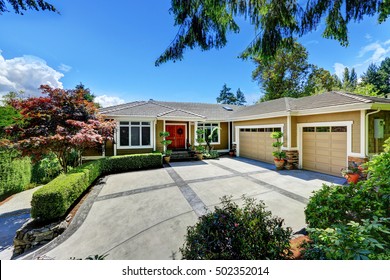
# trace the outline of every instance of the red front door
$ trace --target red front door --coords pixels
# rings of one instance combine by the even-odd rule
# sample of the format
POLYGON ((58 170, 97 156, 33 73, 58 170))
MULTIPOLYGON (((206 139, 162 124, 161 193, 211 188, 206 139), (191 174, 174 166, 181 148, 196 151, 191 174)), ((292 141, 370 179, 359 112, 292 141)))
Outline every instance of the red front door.
POLYGON ((166 131, 170 133, 170 137, 166 137, 166 140, 171 140, 172 142, 173 143, 168 146, 168 149, 183 149, 185 148, 186 136, 186 126, 184 125, 171 125, 167 124, 166 127, 166 131))

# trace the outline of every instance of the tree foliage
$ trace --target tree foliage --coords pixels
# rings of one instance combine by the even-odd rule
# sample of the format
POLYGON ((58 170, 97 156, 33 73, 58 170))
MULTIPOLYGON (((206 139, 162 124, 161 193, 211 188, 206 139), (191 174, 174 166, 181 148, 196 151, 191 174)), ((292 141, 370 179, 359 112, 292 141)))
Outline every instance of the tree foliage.
POLYGON ((38 11, 40 10, 44 11, 45 10, 53 12, 58 12, 56 8, 51 4, 45 1, 41 0, 0 0, 0 15, 4 13, 9 11, 7 7, 8 6, 11 6, 15 13, 23 15, 23 12, 28 10, 29 9, 38 11), (8 1, 8 5, 7 4, 8 1))
POLYGON ((10 136, 14 146, 21 150, 24 155, 32 155, 35 160, 39 160, 42 155, 52 152, 56 155, 63 169, 66 173, 70 153, 77 151, 80 157, 83 150, 90 147, 95 147, 102 144, 107 140, 112 138, 113 130, 115 126, 114 122, 104 120, 102 116, 98 114, 97 110, 93 103, 84 98, 85 91, 79 89, 71 90, 55 89, 48 86, 41 86, 43 96, 19 100, 12 100, 12 106, 21 113, 23 123, 14 125, 6 130, 10 136))
POLYGON ((325 22, 324 38, 337 39, 343 47, 348 45, 348 25, 352 22, 360 22, 364 16, 378 15, 378 23, 385 21, 390 13, 390 8, 388 2, 384 0, 359 1, 351 0, 338 0, 334 1, 322 0, 310 0, 306 1, 290 0, 276 0, 272 1, 262 0, 255 1, 251 0, 171 0, 171 7, 170 12, 174 15, 175 24, 179 29, 174 39, 165 51, 156 61, 156 66, 168 61, 182 60, 186 49, 192 49, 198 47, 202 50, 218 49, 227 45, 227 34, 231 32, 236 33, 240 31, 238 21, 243 19, 248 20, 255 30, 255 37, 241 55, 243 57, 262 57, 262 59, 273 57, 280 47, 293 48, 294 44, 293 38, 298 37, 317 29, 321 21, 325 22))
POLYGON ((379 66, 378 66, 374 64, 370 64, 367 70, 362 76, 362 83, 365 85, 369 84, 373 85, 374 89, 374 91, 378 92, 379 95, 386 95, 390 94, 390 58, 388 57, 383 60, 379 66))
POLYGON ((299 97, 304 95, 304 88, 311 66, 308 62, 308 53, 304 47, 296 41, 292 49, 286 48, 279 48, 276 53, 273 61, 259 57, 253 59, 256 65, 256 69, 252 73, 252 78, 258 82, 264 91, 264 95, 261 100, 262 101, 277 99, 283 97, 299 97))
POLYGON ((222 88, 218 97, 216 98, 217 102, 217 103, 235 105, 243 105, 247 102, 246 101, 244 94, 240 89, 240 87, 237 91, 235 96, 233 92, 231 92, 231 88, 228 87, 225 82, 222 88))
POLYGON ((323 68, 319 68, 316 66, 312 65, 312 69, 310 74, 308 76, 304 91, 306 93, 303 95, 310 95, 322 93, 328 91, 330 91, 338 87, 339 87, 340 82, 337 76, 338 75, 331 75, 331 73, 323 68))

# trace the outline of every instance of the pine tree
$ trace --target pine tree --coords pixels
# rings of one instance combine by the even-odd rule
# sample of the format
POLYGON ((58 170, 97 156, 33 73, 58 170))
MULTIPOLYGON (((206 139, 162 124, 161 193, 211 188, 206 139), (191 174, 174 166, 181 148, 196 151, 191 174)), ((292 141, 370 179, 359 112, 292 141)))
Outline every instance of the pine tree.
POLYGON ((236 104, 236 99, 235 95, 231 92, 231 88, 227 87, 226 82, 223 86, 222 91, 221 89, 219 97, 217 97, 217 103, 225 104, 229 104, 233 105, 236 104))
POLYGON ((350 90, 352 90, 352 91, 356 88, 357 84, 357 76, 356 72, 354 68, 352 68, 350 75, 349 81, 350 83, 350 90))
POLYGON ((245 104, 246 103, 247 103, 246 99, 243 92, 242 92, 239 87, 236 93, 236 100, 235 105, 240 105, 240 106, 245 104))
POLYGON ((342 83, 342 87, 344 90, 348 90, 351 86, 350 77, 349 69, 346 67, 345 66, 343 73, 342 83))

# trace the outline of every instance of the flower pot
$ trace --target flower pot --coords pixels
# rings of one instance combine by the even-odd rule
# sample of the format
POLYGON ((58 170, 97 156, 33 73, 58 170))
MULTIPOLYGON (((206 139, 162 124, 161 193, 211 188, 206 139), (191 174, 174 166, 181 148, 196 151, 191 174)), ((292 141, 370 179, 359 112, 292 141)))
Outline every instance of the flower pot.
POLYGON ((197 153, 196 156, 198 160, 203 160, 203 153, 197 153))
POLYGON ((229 155, 232 157, 234 156, 234 152, 232 151, 228 153, 230 154, 229 155))
POLYGON ((165 156, 163 157, 165 162, 168 163, 170 162, 170 156, 165 156))
POLYGON ((360 177, 360 175, 356 173, 348 173, 350 174, 346 174, 344 177, 347 179, 348 183, 352 183, 356 184, 358 181, 360 177))
POLYGON ((285 159, 276 159, 275 157, 274 162, 277 170, 279 170, 283 169, 285 161, 283 160, 285 159))

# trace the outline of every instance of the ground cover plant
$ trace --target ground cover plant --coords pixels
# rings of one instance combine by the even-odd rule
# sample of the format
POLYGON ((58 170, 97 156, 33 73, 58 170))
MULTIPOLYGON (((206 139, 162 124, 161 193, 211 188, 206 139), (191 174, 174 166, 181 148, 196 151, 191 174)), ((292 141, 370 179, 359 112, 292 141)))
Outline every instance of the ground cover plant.
POLYGON ((292 229, 283 227, 283 219, 276 217, 272 217, 272 213, 266 210, 263 202, 256 203, 254 199, 244 198, 244 204, 241 208, 228 197, 221 198, 221 206, 217 206, 213 212, 208 213, 200 218, 197 224, 187 228, 186 240, 182 248, 180 249, 183 259, 200 260, 206 260, 231 259, 240 260, 263 259, 273 259, 277 260, 290 258, 292 254, 290 250, 290 241, 292 229))

